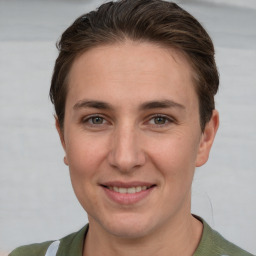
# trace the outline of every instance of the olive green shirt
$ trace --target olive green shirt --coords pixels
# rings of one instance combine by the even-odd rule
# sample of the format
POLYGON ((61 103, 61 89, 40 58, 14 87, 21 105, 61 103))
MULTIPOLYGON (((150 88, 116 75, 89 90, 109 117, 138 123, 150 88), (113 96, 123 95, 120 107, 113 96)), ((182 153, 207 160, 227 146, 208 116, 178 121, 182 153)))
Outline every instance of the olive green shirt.
MULTIPOLYGON (((202 222, 204 227, 202 237, 198 247, 196 251, 193 256, 254 256, 226 240, 217 232, 210 228, 210 227, 203 219, 199 218, 202 222)), ((83 256, 83 248, 84 240, 86 236, 88 229, 89 225, 88 224, 79 231, 71 234, 61 239, 60 240, 60 244, 56 256, 83 256)), ((47 249, 51 245, 53 241, 49 241, 43 243, 24 246, 18 248, 9 254, 9 256, 45 256, 47 249)))

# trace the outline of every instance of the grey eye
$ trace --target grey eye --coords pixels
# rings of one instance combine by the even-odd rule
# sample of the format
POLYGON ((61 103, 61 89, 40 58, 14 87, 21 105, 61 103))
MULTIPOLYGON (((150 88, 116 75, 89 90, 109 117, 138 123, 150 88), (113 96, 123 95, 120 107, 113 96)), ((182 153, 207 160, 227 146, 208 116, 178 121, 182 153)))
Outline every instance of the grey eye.
POLYGON ((104 123, 104 119, 101 117, 92 117, 91 119, 91 123, 94 124, 103 124, 104 123))
POLYGON ((158 125, 161 125, 166 123, 167 119, 164 117, 155 117, 154 119, 154 123, 158 125))

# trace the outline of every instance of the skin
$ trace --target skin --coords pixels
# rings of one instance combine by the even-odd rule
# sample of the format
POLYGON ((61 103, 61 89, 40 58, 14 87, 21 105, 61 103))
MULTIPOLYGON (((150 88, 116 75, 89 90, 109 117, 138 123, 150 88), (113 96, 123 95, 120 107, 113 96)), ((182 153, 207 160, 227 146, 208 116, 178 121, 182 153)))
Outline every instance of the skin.
POLYGON ((202 224, 191 215, 191 186, 195 168, 204 164, 207 160, 219 123, 218 114, 215 110, 203 133, 201 132, 198 100, 193 83, 193 72, 187 59, 178 51, 164 48, 148 43, 126 42, 94 48, 84 53, 75 60, 69 75, 69 87, 65 110, 64 129, 60 129, 57 119, 56 124, 65 153, 65 162, 69 167, 72 184, 77 198, 88 214, 90 228, 85 242, 84 255, 162 255, 194 255, 202 234, 202 224), (129 203, 129 198, 118 203, 110 198, 102 185, 115 181, 129 184, 136 182, 154 185, 146 196, 134 203, 129 203))

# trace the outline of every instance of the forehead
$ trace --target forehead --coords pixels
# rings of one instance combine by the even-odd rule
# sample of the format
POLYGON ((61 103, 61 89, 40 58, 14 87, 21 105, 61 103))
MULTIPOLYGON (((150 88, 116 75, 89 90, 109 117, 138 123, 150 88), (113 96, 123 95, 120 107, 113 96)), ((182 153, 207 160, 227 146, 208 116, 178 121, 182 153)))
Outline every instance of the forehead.
POLYGON ((144 68, 150 69, 151 68, 156 69, 156 63, 165 63, 166 69, 168 69, 168 73, 172 70, 167 68, 169 68, 170 61, 173 62, 173 61, 178 65, 182 65, 183 72, 192 72, 192 67, 189 62, 189 59, 185 53, 178 49, 165 46, 161 45, 157 43, 149 42, 132 41, 127 39, 126 41, 122 42, 118 42, 111 44, 105 44, 98 46, 92 48, 86 51, 79 55, 74 61, 71 68, 71 72, 79 66, 84 65, 88 68, 89 66, 93 69, 96 63, 99 68, 107 64, 108 64, 105 68, 107 71, 107 68, 111 68, 111 64, 119 64, 115 66, 116 70, 119 67, 128 69, 133 67, 129 65, 136 63, 136 68, 134 65, 134 69, 140 67, 140 71, 143 71, 144 68))
POLYGON ((137 100, 144 101, 153 100, 156 98, 161 98, 167 94, 171 97, 179 97, 183 102, 190 98, 195 98, 195 91, 193 83, 193 73, 191 65, 183 54, 179 51, 174 49, 162 47, 153 43, 125 41, 127 42, 110 45, 106 45, 93 48, 77 57, 74 62, 70 71, 68 84, 69 88, 68 98, 79 100, 83 97, 94 97, 101 101, 108 97, 113 100, 115 96, 123 101, 128 100, 137 100))

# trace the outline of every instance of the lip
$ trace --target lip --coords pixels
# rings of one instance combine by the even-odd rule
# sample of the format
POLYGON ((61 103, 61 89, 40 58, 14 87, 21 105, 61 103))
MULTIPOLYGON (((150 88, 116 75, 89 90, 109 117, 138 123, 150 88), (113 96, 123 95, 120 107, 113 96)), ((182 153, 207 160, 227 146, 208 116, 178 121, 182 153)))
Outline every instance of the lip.
POLYGON ((155 188, 156 184, 144 182, 123 182, 115 181, 113 182, 107 182, 103 184, 100 184, 100 185, 104 192, 107 197, 112 201, 113 201, 118 204, 125 205, 132 205, 138 203, 143 200, 147 198, 155 188), (137 187, 140 186, 142 187, 145 186, 149 187, 145 190, 142 190, 142 191, 131 194, 127 193, 120 193, 109 189, 108 187, 120 187, 124 188, 137 187))
POLYGON ((125 188, 141 186, 145 186, 150 187, 156 184, 153 183, 145 182, 136 181, 130 182, 112 181, 109 181, 111 182, 105 182, 101 184, 100 185, 108 187, 121 187, 125 188))

